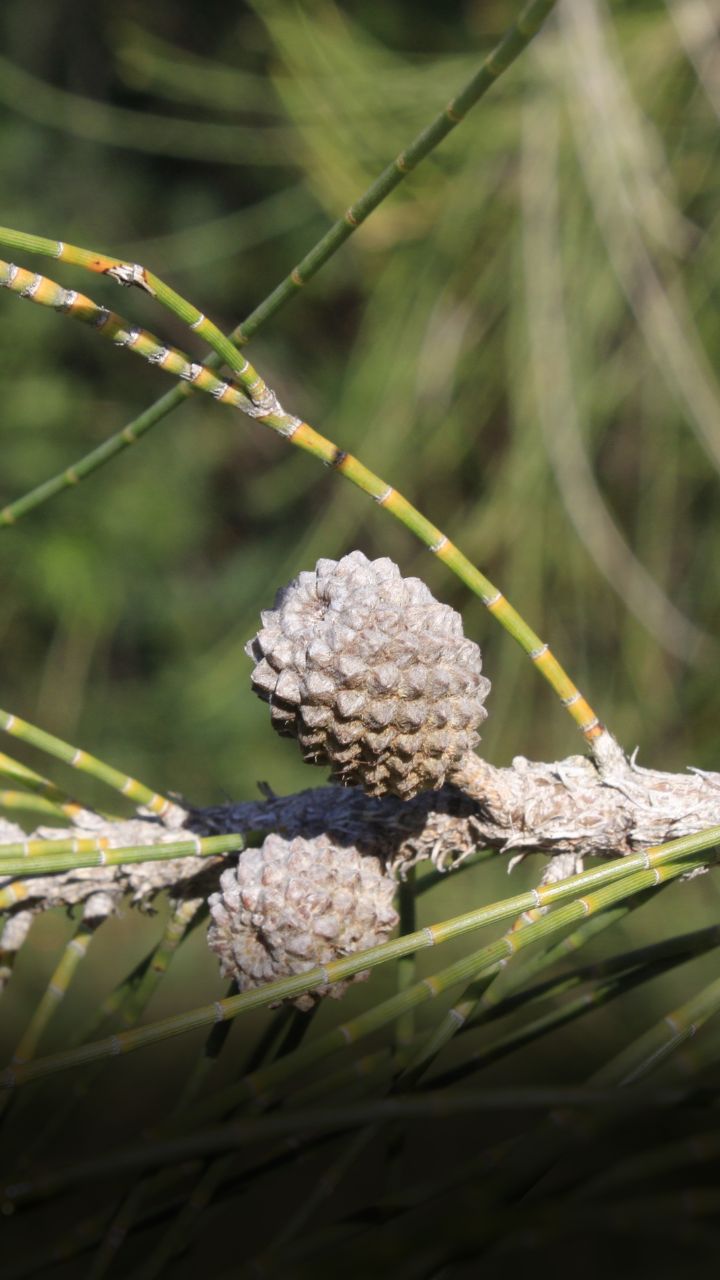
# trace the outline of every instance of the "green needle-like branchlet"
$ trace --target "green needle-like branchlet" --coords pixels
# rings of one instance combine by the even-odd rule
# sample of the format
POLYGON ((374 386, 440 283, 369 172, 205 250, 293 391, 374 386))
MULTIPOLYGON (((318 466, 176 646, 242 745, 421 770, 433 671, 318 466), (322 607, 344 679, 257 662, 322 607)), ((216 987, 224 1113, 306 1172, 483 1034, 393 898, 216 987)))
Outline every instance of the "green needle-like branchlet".
MULTIPOLYGON (((617 900, 660 883, 665 864, 677 864, 677 872, 708 862, 695 856, 720 844, 720 828, 716 828, 604 864, 580 874, 489 905, 397 939, 313 969, 165 1019, 157 1023, 49 1056, 0 1076, 0 1087, 11 1088, 36 1078, 109 1057, 120 1055, 198 1028, 236 1017, 241 1013, 285 999, 292 999, 322 984, 344 980, 354 974, 505 919, 510 919, 533 906, 548 906, 606 885, 617 889, 617 900)), ((395 1018, 410 1008, 437 994, 432 980, 426 978, 420 991, 414 987, 367 1014, 362 1034, 395 1018)), ((556 912, 517 932, 523 946, 589 914, 590 908, 582 897, 567 918, 556 912)), ((476 956, 463 959, 443 981, 445 986, 463 982, 478 972, 479 962, 476 956)), ((357 1026, 345 1024, 330 1034, 339 1049, 357 1038, 357 1026)), ((504 939, 486 959, 488 967, 500 963, 510 953, 504 939)), ((254 1080, 249 1087, 250 1097, 264 1091, 254 1080)), ((612 898, 602 901, 603 908, 611 904, 612 898)), ((231 1098, 228 1106, 239 1100, 231 1098)))
MULTIPOLYGON (((120 315, 100 307, 84 295, 62 288, 47 278, 0 261, 0 284, 25 299, 69 313, 94 327, 107 338, 165 370, 201 388, 217 400, 243 410, 350 481, 407 528, 440 560, 444 562, 482 601, 487 609, 517 642, 552 688, 594 751, 602 751, 609 737, 593 710, 551 651, 494 584, 431 522, 394 487, 304 421, 285 411, 272 391, 246 361, 246 373, 238 372, 238 383, 220 380, 205 367, 191 361, 181 350, 164 345, 150 331, 130 326, 120 315)), ((0 513, 0 521, 13 522, 10 507, 0 513)), ((95 761, 96 776, 99 769, 109 770, 95 761)))
MULTIPOLYGON (((210 857, 220 854, 242 851, 247 845, 247 837, 243 832, 211 837, 187 836, 182 839, 151 845, 112 847, 107 837, 72 838, 67 840, 28 840, 23 843, 3 846, 4 858, 0 859, 0 870, 4 876, 16 875, 28 878, 73 870, 84 867, 113 866, 135 863, 160 861, 185 857, 210 857)), ((19 881, 0 890, 0 911, 27 897, 27 889, 19 881)))
MULTIPOLYGON (((87 752, 68 743, 36 727, 16 715, 0 709, 0 730, 27 743, 100 781, 135 804, 143 807, 160 816, 165 817, 183 812, 171 800, 153 791, 135 779, 106 764, 87 752)), ((56 793, 50 798, 58 798, 56 793)))
MULTIPOLYGON (((492 583, 453 545, 449 538, 391 486, 356 459, 282 408, 273 392, 237 348, 232 334, 229 339, 198 309, 144 267, 86 249, 0 227, 0 243, 69 262, 146 290, 210 343, 218 360, 232 368, 238 387, 213 379, 212 395, 238 405, 346 477, 402 522, 477 595, 528 655, 552 687, 592 747, 604 730, 597 716, 550 650, 492 583)), ((532 0, 471 81, 389 166, 269 298, 263 312, 253 313, 239 337, 246 338, 326 261, 336 248, 461 120, 536 34, 556 0, 532 0)), ((209 372, 145 332, 123 326, 121 319, 82 298, 76 310, 107 331, 117 343, 137 348, 145 357, 198 385, 208 382, 209 372)), ((118 436, 57 478, 0 512, 0 523, 11 524, 33 505, 69 483, 75 483, 121 448, 118 436)), ((20 294, 71 311, 76 304, 70 291, 61 290, 37 276, 26 281, 20 271, 20 294)), ((138 424, 129 424, 124 433, 127 444, 138 439, 138 424)), ((19 269, 11 266, 3 283, 14 289, 19 269)), ((143 430, 150 426, 152 410, 143 418, 143 430)))
POLYGON ((4 753, 0 751, 0 776, 11 780, 33 793, 37 799, 41 799, 54 807, 55 811, 74 820, 82 811, 82 807, 53 782, 4 753))

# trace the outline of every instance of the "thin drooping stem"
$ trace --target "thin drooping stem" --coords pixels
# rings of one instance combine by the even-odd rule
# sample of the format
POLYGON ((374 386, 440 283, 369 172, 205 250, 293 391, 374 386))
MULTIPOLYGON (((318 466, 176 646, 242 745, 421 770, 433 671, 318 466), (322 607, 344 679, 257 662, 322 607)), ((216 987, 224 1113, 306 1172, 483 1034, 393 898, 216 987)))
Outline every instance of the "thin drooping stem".
MULTIPOLYGON (((688 869, 688 859, 720 842, 720 828, 716 827, 705 832, 675 840, 661 846, 609 862, 564 880, 556 881, 437 924, 426 926, 412 934, 294 975, 155 1023, 51 1055, 0 1076, 0 1087, 13 1088, 37 1078, 105 1058, 124 1054, 195 1029, 233 1018, 242 1013, 284 999, 292 999, 324 983, 342 981, 364 970, 440 943, 489 924, 514 917, 531 906, 548 906, 619 879, 629 895, 658 884, 662 866, 682 862, 682 869, 688 869)), ((393 1020, 411 1006, 416 996, 407 991, 383 1005, 379 1025, 393 1020)), ((516 933, 524 945, 542 935, 548 917, 516 933)), ((342 1046, 356 1039, 351 1023, 337 1029, 342 1046)), ((458 983, 468 979, 475 969, 466 959, 454 980, 458 983)), ((434 994, 434 987, 426 979, 418 1003, 434 994)), ((579 918, 589 913, 584 899, 579 899, 579 918)), ((508 956, 507 946, 503 941, 497 962, 508 956)), ((553 913, 553 929, 558 925, 557 913, 553 913)))
POLYGON ((63 131, 111 147, 123 147, 165 157, 171 156, 213 164, 277 166, 279 162, 287 162, 291 138, 288 130, 281 126, 234 123, 230 124, 207 120, 186 119, 118 106, 99 99, 82 96, 40 79, 0 54, 0 101, 45 127, 59 128, 63 131))
POLYGON ((135 779, 104 763, 92 755, 32 725, 18 716, 0 709, 0 730, 5 732, 39 749, 103 783, 133 802, 164 818, 182 814, 180 807, 166 797, 151 790, 135 779))
MULTIPOLYGON (((67 313, 94 327, 117 345, 128 348, 163 370, 191 382, 218 401, 240 409, 349 480, 406 527, 473 592, 526 653, 542 676, 547 680, 591 747, 608 736, 599 718, 548 647, 496 587, 450 540, 394 487, 304 421, 285 411, 274 393, 247 362, 245 372, 237 371, 241 385, 219 379, 204 366, 193 362, 180 350, 165 345, 148 331, 129 325, 123 318, 73 290, 67 290, 40 275, 0 261, 0 284, 21 297, 67 313)), ((12 523, 13 515, 10 507, 0 512, 0 522, 12 523)))

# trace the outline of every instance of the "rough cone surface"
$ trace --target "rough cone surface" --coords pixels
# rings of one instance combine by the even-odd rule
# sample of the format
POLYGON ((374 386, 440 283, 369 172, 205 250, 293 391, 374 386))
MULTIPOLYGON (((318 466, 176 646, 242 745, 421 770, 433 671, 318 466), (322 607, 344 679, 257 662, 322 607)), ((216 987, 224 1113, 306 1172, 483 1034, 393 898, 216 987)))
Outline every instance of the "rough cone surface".
POLYGON ((321 559, 313 572, 304 572, 277 593, 274 609, 262 613, 263 628, 245 649, 257 662, 251 679, 255 692, 270 704, 272 723, 280 735, 297 737, 307 762, 330 765, 333 775, 343 783, 361 785, 369 795, 394 794, 407 799, 426 789, 438 789, 455 766, 480 741, 476 729, 486 715, 483 704, 491 684, 481 673, 481 652, 476 644, 463 636, 461 615, 437 601, 420 579, 402 577, 396 565, 386 557, 371 562, 357 550, 339 561, 321 559))
MULTIPOLYGON (((219 954, 223 975, 236 978, 241 991, 279 978, 294 975, 385 941, 399 919, 391 903, 397 884, 385 874, 380 859, 360 853, 354 845, 339 846, 324 836, 288 840, 271 833, 259 849, 249 849, 220 877, 220 891, 209 896, 212 921, 208 933, 208 945, 219 954)), ((309 1009, 321 995, 341 996, 350 982, 323 985, 294 1001, 300 1009, 309 1009)), ((353 982, 368 977, 367 971, 352 978, 353 982)))

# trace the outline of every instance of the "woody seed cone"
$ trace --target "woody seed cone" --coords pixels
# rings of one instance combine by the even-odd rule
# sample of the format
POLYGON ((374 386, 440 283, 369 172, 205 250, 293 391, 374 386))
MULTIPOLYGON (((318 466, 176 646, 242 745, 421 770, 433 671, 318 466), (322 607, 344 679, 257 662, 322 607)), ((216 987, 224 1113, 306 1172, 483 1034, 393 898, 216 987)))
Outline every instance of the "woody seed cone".
MULTIPOLYGON (((323 835, 310 839, 299 837, 288 840, 271 833, 260 848, 243 851, 236 865, 222 873, 219 891, 209 897, 212 920, 208 933, 208 945, 219 954, 223 975, 235 978, 242 991, 273 980, 301 973, 384 941, 399 921, 391 903, 397 884, 385 874, 379 858, 361 854, 354 845, 338 846, 323 835)), ((322 984, 295 1000, 296 1007, 309 1010, 321 995, 342 996, 350 982, 368 978, 366 970, 348 981, 322 984)))
POLYGON ((476 729, 486 715, 483 704, 491 684, 481 673, 481 652, 476 644, 463 636, 460 614, 436 600, 418 578, 403 578, 395 564, 386 557, 371 562, 357 550, 337 561, 321 558, 313 572, 303 572, 276 595, 274 609, 262 612, 263 628, 245 648, 256 664, 252 677, 253 690, 270 705, 272 723, 280 734, 297 738, 306 761, 329 766, 339 782, 361 786, 371 795, 393 794, 407 799, 424 789, 438 789, 455 766, 480 741, 476 729))

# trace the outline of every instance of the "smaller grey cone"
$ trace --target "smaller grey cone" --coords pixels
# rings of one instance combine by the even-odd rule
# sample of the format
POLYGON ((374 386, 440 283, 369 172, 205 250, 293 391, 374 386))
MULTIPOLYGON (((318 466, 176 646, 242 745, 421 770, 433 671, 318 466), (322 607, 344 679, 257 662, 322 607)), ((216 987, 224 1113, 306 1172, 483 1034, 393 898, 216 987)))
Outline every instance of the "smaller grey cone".
MULTIPOLYGON (((212 920, 208 932, 208 946, 218 954, 223 975, 235 978, 242 991, 280 978, 298 974, 385 941, 399 921, 392 904, 397 883, 385 874, 379 858, 361 854, 354 845, 338 846, 322 835, 309 840, 298 836, 289 841, 273 833, 267 836, 261 848, 244 850, 236 865, 221 873, 220 890, 208 897, 212 920)), ((346 981, 321 985, 293 1001, 298 1008, 308 1010, 322 996, 340 997, 351 982, 366 979, 367 970, 346 981)))

